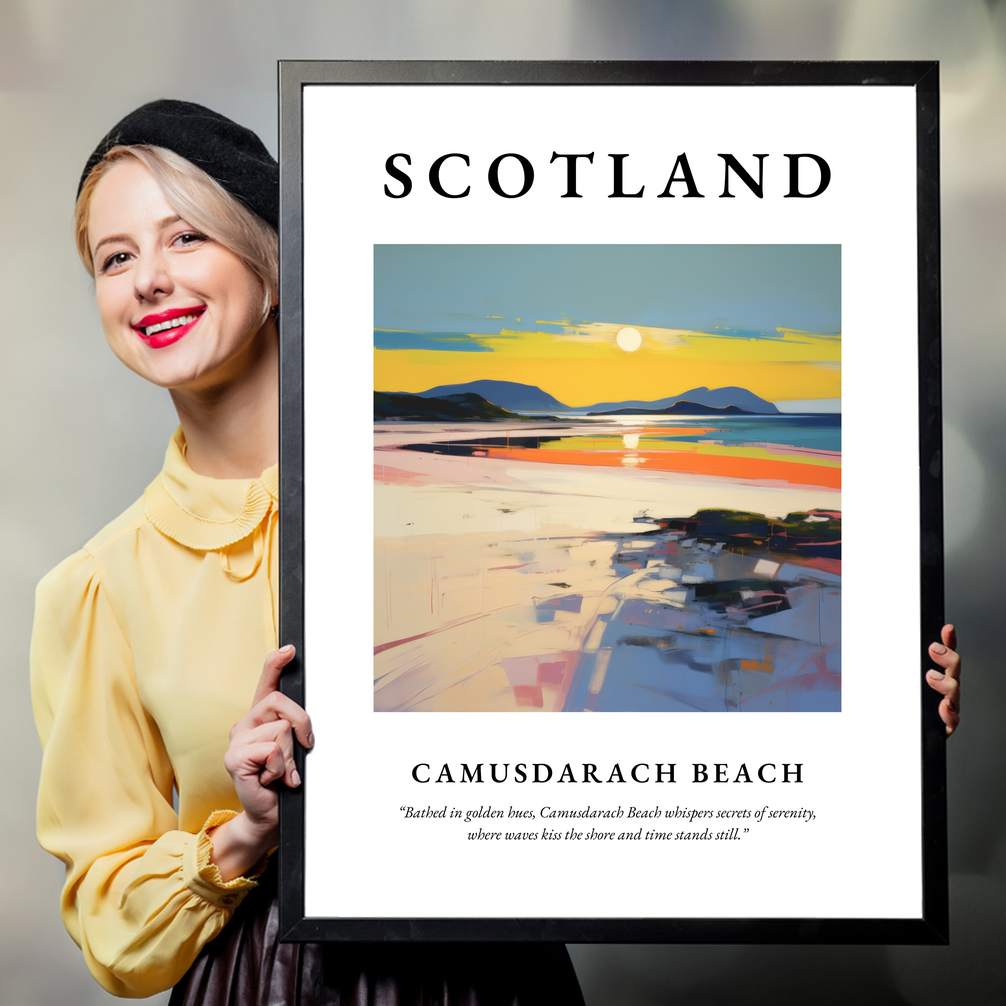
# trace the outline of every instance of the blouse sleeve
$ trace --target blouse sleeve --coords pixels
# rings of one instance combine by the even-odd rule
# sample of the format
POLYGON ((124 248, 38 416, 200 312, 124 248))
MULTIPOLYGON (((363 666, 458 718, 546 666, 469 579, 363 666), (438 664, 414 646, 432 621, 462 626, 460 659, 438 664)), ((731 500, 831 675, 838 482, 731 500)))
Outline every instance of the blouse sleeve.
POLYGON ((235 815, 232 810, 214 813, 197 835, 180 831, 172 802, 173 771, 156 726, 140 702, 130 647, 100 585, 93 558, 85 551, 70 557, 39 583, 31 650, 31 677, 34 714, 44 751, 37 811, 38 836, 41 846, 64 862, 67 871, 60 904, 66 929, 82 949, 90 971, 105 990, 122 997, 146 997, 174 986, 188 970, 202 946, 218 934, 255 881, 244 877, 225 882, 210 860, 211 843, 206 831, 235 815))

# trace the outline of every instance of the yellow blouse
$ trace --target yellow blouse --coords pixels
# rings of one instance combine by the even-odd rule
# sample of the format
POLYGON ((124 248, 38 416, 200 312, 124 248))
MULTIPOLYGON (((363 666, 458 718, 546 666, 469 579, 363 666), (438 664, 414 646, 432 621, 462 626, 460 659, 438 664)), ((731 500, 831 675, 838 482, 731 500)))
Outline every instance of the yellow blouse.
POLYGON ((230 727, 248 712, 265 655, 276 646, 278 585, 277 526, 278 468, 272 467, 255 480, 218 480, 194 474, 184 459, 184 440, 179 429, 170 442, 163 469, 138 502, 45 577, 38 586, 31 654, 32 695, 36 722, 44 750, 37 814, 39 843, 67 865, 61 903, 65 926, 83 951, 90 971, 105 989, 119 996, 144 997, 171 987, 183 976, 204 944, 217 935, 255 881, 242 877, 226 883, 209 859, 211 845, 205 831, 241 810, 223 761, 230 727))

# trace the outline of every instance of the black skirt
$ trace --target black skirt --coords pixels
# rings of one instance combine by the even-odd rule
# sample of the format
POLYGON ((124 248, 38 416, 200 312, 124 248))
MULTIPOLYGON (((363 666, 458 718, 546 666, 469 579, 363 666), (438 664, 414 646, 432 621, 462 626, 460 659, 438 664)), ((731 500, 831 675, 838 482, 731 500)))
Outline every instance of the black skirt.
POLYGON ((583 1006, 582 994, 565 945, 544 943, 376 943, 279 943, 278 910, 273 869, 268 871, 259 887, 249 894, 220 935, 204 947, 189 971, 172 992, 169 1006, 583 1006))

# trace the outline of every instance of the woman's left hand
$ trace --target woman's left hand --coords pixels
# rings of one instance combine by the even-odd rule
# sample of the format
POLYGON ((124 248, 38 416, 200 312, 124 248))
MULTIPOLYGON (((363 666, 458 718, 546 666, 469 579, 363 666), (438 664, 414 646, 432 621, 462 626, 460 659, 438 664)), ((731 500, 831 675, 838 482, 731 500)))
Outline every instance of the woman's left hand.
POLYGON ((949 624, 944 626, 941 632, 941 642, 931 644, 929 648, 930 658, 944 670, 929 669, 926 676, 929 686, 944 696, 939 706, 939 714, 946 727, 946 736, 950 736, 958 726, 960 717, 960 685, 961 659, 957 651, 957 640, 954 626, 949 624))

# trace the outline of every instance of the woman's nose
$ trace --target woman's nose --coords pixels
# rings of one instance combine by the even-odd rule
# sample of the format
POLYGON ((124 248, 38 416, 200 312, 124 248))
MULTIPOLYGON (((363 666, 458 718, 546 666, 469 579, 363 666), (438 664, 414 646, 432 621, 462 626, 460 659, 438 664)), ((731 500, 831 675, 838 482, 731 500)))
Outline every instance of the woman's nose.
POLYGON ((154 301, 173 292, 173 283, 166 258, 158 249, 139 256, 134 273, 134 287, 137 299, 143 301, 154 301))

